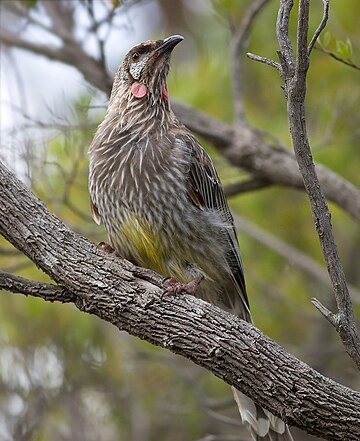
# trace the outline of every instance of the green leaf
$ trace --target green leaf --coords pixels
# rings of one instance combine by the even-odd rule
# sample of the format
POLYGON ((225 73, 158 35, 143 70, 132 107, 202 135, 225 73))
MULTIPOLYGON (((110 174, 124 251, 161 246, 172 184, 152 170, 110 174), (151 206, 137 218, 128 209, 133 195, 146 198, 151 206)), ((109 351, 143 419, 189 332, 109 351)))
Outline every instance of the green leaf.
POLYGON ((337 52, 343 59, 350 60, 352 56, 352 47, 351 43, 349 39, 347 39, 347 42, 346 42, 339 40, 336 43, 336 48, 337 52))
POLYGON ((353 55, 353 51, 352 44, 349 38, 349 36, 346 41, 349 51, 349 59, 351 59, 353 55))

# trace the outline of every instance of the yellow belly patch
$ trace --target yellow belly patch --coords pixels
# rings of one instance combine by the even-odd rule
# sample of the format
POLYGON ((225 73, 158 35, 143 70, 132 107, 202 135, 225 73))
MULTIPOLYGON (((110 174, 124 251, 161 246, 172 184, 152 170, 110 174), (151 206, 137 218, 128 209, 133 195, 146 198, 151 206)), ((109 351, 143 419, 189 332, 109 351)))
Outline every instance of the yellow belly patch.
POLYGON ((174 248, 174 243, 176 239, 172 237, 171 250, 169 250, 164 239, 162 231, 154 229, 146 219, 142 218, 134 214, 130 214, 123 224, 121 233, 123 237, 122 241, 128 252, 124 255, 138 265, 152 270, 165 277, 169 276, 173 276, 180 282, 184 283, 195 278, 188 270, 187 263, 192 261, 192 259, 181 246, 181 242, 174 248))
POLYGON ((167 272, 166 257, 165 259, 166 251, 163 246, 163 242, 160 237, 160 232, 151 227, 151 226, 147 220, 134 214, 129 216, 122 226, 122 233, 126 241, 128 250, 135 260, 138 265, 151 269, 161 274, 166 274, 167 272))

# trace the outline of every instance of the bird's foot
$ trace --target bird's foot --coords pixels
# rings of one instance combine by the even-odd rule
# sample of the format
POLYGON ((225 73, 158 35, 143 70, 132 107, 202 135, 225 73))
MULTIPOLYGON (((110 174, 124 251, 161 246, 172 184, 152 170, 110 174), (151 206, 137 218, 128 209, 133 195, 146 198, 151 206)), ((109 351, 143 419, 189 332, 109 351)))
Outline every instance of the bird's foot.
POLYGON ((167 287, 162 296, 169 295, 178 294, 182 292, 187 294, 194 295, 199 285, 203 279, 203 276, 200 276, 187 283, 183 283, 179 282, 176 278, 172 277, 168 277, 163 280, 164 284, 168 285, 168 289, 167 287))
POLYGON ((100 242, 97 246, 97 248, 99 248, 103 250, 105 252, 109 254, 114 254, 114 255, 119 257, 122 258, 122 256, 108 243, 104 242, 100 242))
POLYGON ((108 243, 104 242, 99 242, 99 245, 98 243, 97 248, 99 248, 103 250, 105 252, 110 254, 115 252, 114 248, 108 243))

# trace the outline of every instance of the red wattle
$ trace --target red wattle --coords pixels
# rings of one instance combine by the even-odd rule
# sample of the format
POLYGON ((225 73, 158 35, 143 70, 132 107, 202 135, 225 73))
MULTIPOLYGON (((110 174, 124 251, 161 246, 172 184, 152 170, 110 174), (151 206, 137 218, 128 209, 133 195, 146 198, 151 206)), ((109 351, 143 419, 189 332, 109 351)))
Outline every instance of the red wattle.
POLYGON ((135 82, 131 87, 131 93, 137 98, 142 98, 146 95, 148 90, 146 86, 146 85, 135 82))
POLYGON ((168 102, 169 95, 168 97, 168 92, 166 86, 163 86, 162 90, 162 94, 166 102, 167 100, 168 102))

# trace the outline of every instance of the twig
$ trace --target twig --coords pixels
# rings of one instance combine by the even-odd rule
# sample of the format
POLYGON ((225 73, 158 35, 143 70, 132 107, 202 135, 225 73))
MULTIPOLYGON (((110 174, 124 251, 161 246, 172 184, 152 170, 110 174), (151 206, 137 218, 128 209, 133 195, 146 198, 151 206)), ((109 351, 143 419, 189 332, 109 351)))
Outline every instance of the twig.
POLYGON ((334 59, 342 63, 355 69, 360 71, 360 66, 349 60, 344 59, 338 56, 334 53, 326 49, 319 46, 314 46, 314 49, 319 51, 323 53, 328 55, 334 59))
POLYGON ((308 46, 307 53, 309 57, 310 55, 312 50, 320 34, 325 27, 328 20, 329 2, 329 0, 322 0, 323 2, 323 15, 322 19, 311 40, 311 41, 308 46))
POLYGON ((265 57, 259 56, 255 54, 251 53, 246 53, 247 57, 251 59, 265 64, 275 68, 276 69, 280 71, 281 65, 277 62, 271 59, 265 57))
MULTIPOLYGON (((309 196, 313 217, 323 253, 334 291, 338 310, 336 316, 317 301, 313 303, 336 329, 349 355, 360 369, 360 336, 356 326, 351 300, 332 231, 331 216, 327 203, 319 182, 315 168, 307 135, 304 103, 306 91, 306 79, 309 62, 309 55, 307 42, 309 14, 309 0, 300 0, 299 7, 297 41, 297 57, 294 61, 288 28, 290 13, 293 1, 281 0, 277 23, 277 36, 281 49, 280 56, 285 87, 285 93, 288 103, 288 110, 290 130, 295 154, 304 183, 305 188, 309 196)), ((318 37, 321 30, 325 27, 327 14, 324 9, 323 20, 316 33, 318 37)), ((326 10, 328 2, 323 2, 326 10)))
POLYGON ((338 327, 340 323, 339 324, 338 316, 334 314, 328 309, 318 300, 315 298, 313 298, 312 301, 313 304, 326 319, 336 328, 338 327))

